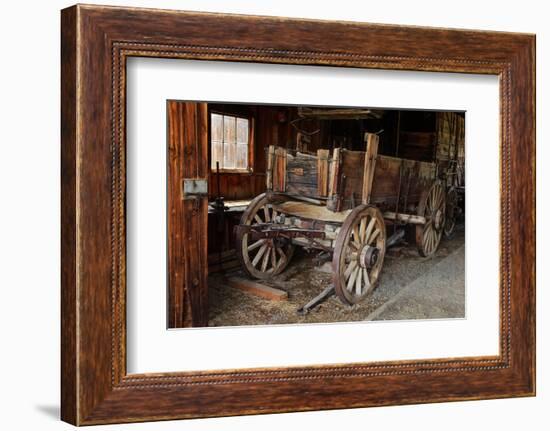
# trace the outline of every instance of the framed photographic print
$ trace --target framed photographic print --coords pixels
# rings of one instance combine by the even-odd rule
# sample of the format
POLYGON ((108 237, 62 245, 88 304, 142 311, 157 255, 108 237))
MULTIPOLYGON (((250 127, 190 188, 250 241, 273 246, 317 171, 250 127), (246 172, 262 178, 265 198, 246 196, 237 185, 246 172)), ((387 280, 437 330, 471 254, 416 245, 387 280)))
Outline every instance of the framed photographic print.
POLYGON ((62 10, 62 420, 78 425, 375 406, 535 395, 535 39, 534 35, 79 5, 62 10))

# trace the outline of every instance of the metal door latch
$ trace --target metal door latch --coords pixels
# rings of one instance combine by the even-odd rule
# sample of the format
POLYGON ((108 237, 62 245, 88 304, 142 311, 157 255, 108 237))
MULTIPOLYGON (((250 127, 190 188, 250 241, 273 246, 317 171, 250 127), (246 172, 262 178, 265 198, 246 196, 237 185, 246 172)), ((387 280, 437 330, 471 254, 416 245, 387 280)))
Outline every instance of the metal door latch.
POLYGON ((196 199, 202 197, 206 197, 208 194, 208 179, 184 179, 183 182, 182 199, 196 199))

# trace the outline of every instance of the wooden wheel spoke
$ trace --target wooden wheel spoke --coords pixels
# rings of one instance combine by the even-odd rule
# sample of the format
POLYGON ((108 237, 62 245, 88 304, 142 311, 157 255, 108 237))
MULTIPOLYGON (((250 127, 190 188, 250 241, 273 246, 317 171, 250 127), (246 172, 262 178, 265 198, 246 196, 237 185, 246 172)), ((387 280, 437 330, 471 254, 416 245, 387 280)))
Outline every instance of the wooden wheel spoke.
MULTIPOLYGON (((348 244, 349 248, 349 252, 354 253, 358 253, 361 247, 356 245, 354 242, 351 242, 348 244)), ((347 253, 346 256, 349 254, 351 253, 347 253)))
POLYGON ((366 230, 365 234, 365 238, 364 242, 368 244, 370 243, 365 239, 370 238, 372 231, 376 223, 376 218, 372 217, 370 221, 366 230))
POLYGON ((429 230, 427 233, 427 237, 426 244, 425 248, 427 253, 429 254, 431 249, 432 237, 432 230, 429 230))
POLYGON ((364 218, 362 218, 360 222, 359 233, 359 237, 357 238, 360 244, 363 244, 365 241, 366 234, 365 236, 365 234, 367 225, 367 221, 366 217, 364 218))
POLYGON ((431 252, 435 251, 436 245, 437 247, 438 238, 438 234, 436 230, 434 230, 436 229, 432 230, 432 237, 431 248, 431 252))
POLYGON ((427 236, 426 242, 425 245, 425 251, 428 255, 430 253, 431 243, 431 233, 429 232, 427 236))
POLYGON ((377 238, 381 231, 377 228, 372 234, 367 242, 367 245, 369 245, 377 238))
POLYGON ((359 230, 357 225, 353 228, 352 235, 352 240, 349 244, 354 246, 356 250, 359 250, 361 247, 361 242, 359 230))
POLYGON ((276 248, 273 248, 270 250, 271 264, 274 271, 277 267, 277 261, 276 252, 276 248))
POLYGON ((428 236, 431 231, 432 229, 433 231, 433 226, 431 225, 425 225, 423 235, 423 242, 425 243, 428 236))
POLYGON ((362 281, 363 271, 360 269, 362 268, 358 268, 356 279, 355 288, 355 292, 357 296, 361 295, 362 289, 362 281))
POLYGON ((352 291, 354 284, 359 268, 356 267, 352 272, 348 280, 346 287, 348 291, 352 291))
POLYGON ((247 251, 252 251, 258 248, 268 240, 265 239, 261 239, 251 244, 247 247, 247 251))
POLYGON ((427 213, 431 213, 432 211, 432 193, 430 193, 427 198, 426 202, 425 211, 427 213))
POLYGON ((285 265, 288 259, 287 255, 285 253, 281 247, 276 247, 276 251, 281 257, 279 261, 278 265, 285 265))
POLYGON ((263 244, 260 248, 258 252, 254 258, 252 262, 252 266, 256 266, 264 254, 268 246, 266 245, 268 244, 263 244))
POLYGON ((358 252, 348 249, 345 255, 345 262, 348 263, 352 262, 353 261, 357 261, 358 252))
POLYGON ((371 287, 370 278, 367 269, 363 268, 363 277, 365 281, 366 289, 370 289, 371 287))
POLYGON ((263 208, 264 215, 265 217, 265 221, 266 223, 271 221, 269 211, 269 209, 267 205, 266 204, 263 208))
POLYGON ((352 272, 356 267, 357 266, 357 262, 356 260, 352 260, 346 268, 345 272, 344 273, 344 279, 347 280, 350 276, 352 272))
POLYGON ((437 208, 438 191, 437 187, 433 187, 430 193, 429 199, 430 205, 429 207, 431 212, 433 212, 435 208, 437 208))
POLYGON ((270 255, 272 250, 268 249, 267 253, 264 253, 264 257, 263 258, 261 267, 261 271, 264 272, 267 270, 267 267, 269 260, 270 255))
POLYGON ((255 219, 258 224, 262 224, 263 222, 263 221, 258 214, 255 214, 254 217, 254 221, 255 219))

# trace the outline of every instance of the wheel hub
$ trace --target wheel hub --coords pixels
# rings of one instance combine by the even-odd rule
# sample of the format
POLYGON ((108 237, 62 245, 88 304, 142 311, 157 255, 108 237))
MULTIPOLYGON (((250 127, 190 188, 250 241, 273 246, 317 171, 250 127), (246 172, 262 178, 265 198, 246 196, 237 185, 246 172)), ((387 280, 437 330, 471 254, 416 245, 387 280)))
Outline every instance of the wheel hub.
POLYGON ((375 265, 378 260, 380 252, 378 248, 367 245, 363 247, 359 256, 359 265, 363 268, 371 269, 375 265))

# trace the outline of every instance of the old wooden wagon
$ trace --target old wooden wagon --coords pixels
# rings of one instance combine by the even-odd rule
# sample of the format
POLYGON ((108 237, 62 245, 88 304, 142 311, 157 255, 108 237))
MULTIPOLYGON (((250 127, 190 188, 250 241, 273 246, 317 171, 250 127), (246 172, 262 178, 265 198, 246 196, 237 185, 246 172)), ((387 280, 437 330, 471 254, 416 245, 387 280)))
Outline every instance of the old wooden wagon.
POLYGON ((268 148, 266 179, 268 190, 252 200, 235 230, 236 248, 243 268, 251 277, 265 279, 281 273, 289 265, 296 245, 311 250, 319 250, 320 254, 332 260, 333 287, 338 297, 346 304, 357 304, 375 288, 382 270, 386 247, 405 231, 396 227, 407 227, 412 233, 420 256, 429 256, 436 252, 445 229, 449 234, 454 226, 454 214, 446 220, 446 211, 454 213, 454 208, 447 208, 448 201, 455 204, 457 168, 456 157, 442 160, 434 156, 433 163, 378 154, 378 135, 371 133, 364 133, 365 151, 354 151, 341 148, 320 149, 315 153, 301 152, 274 146, 268 148))

